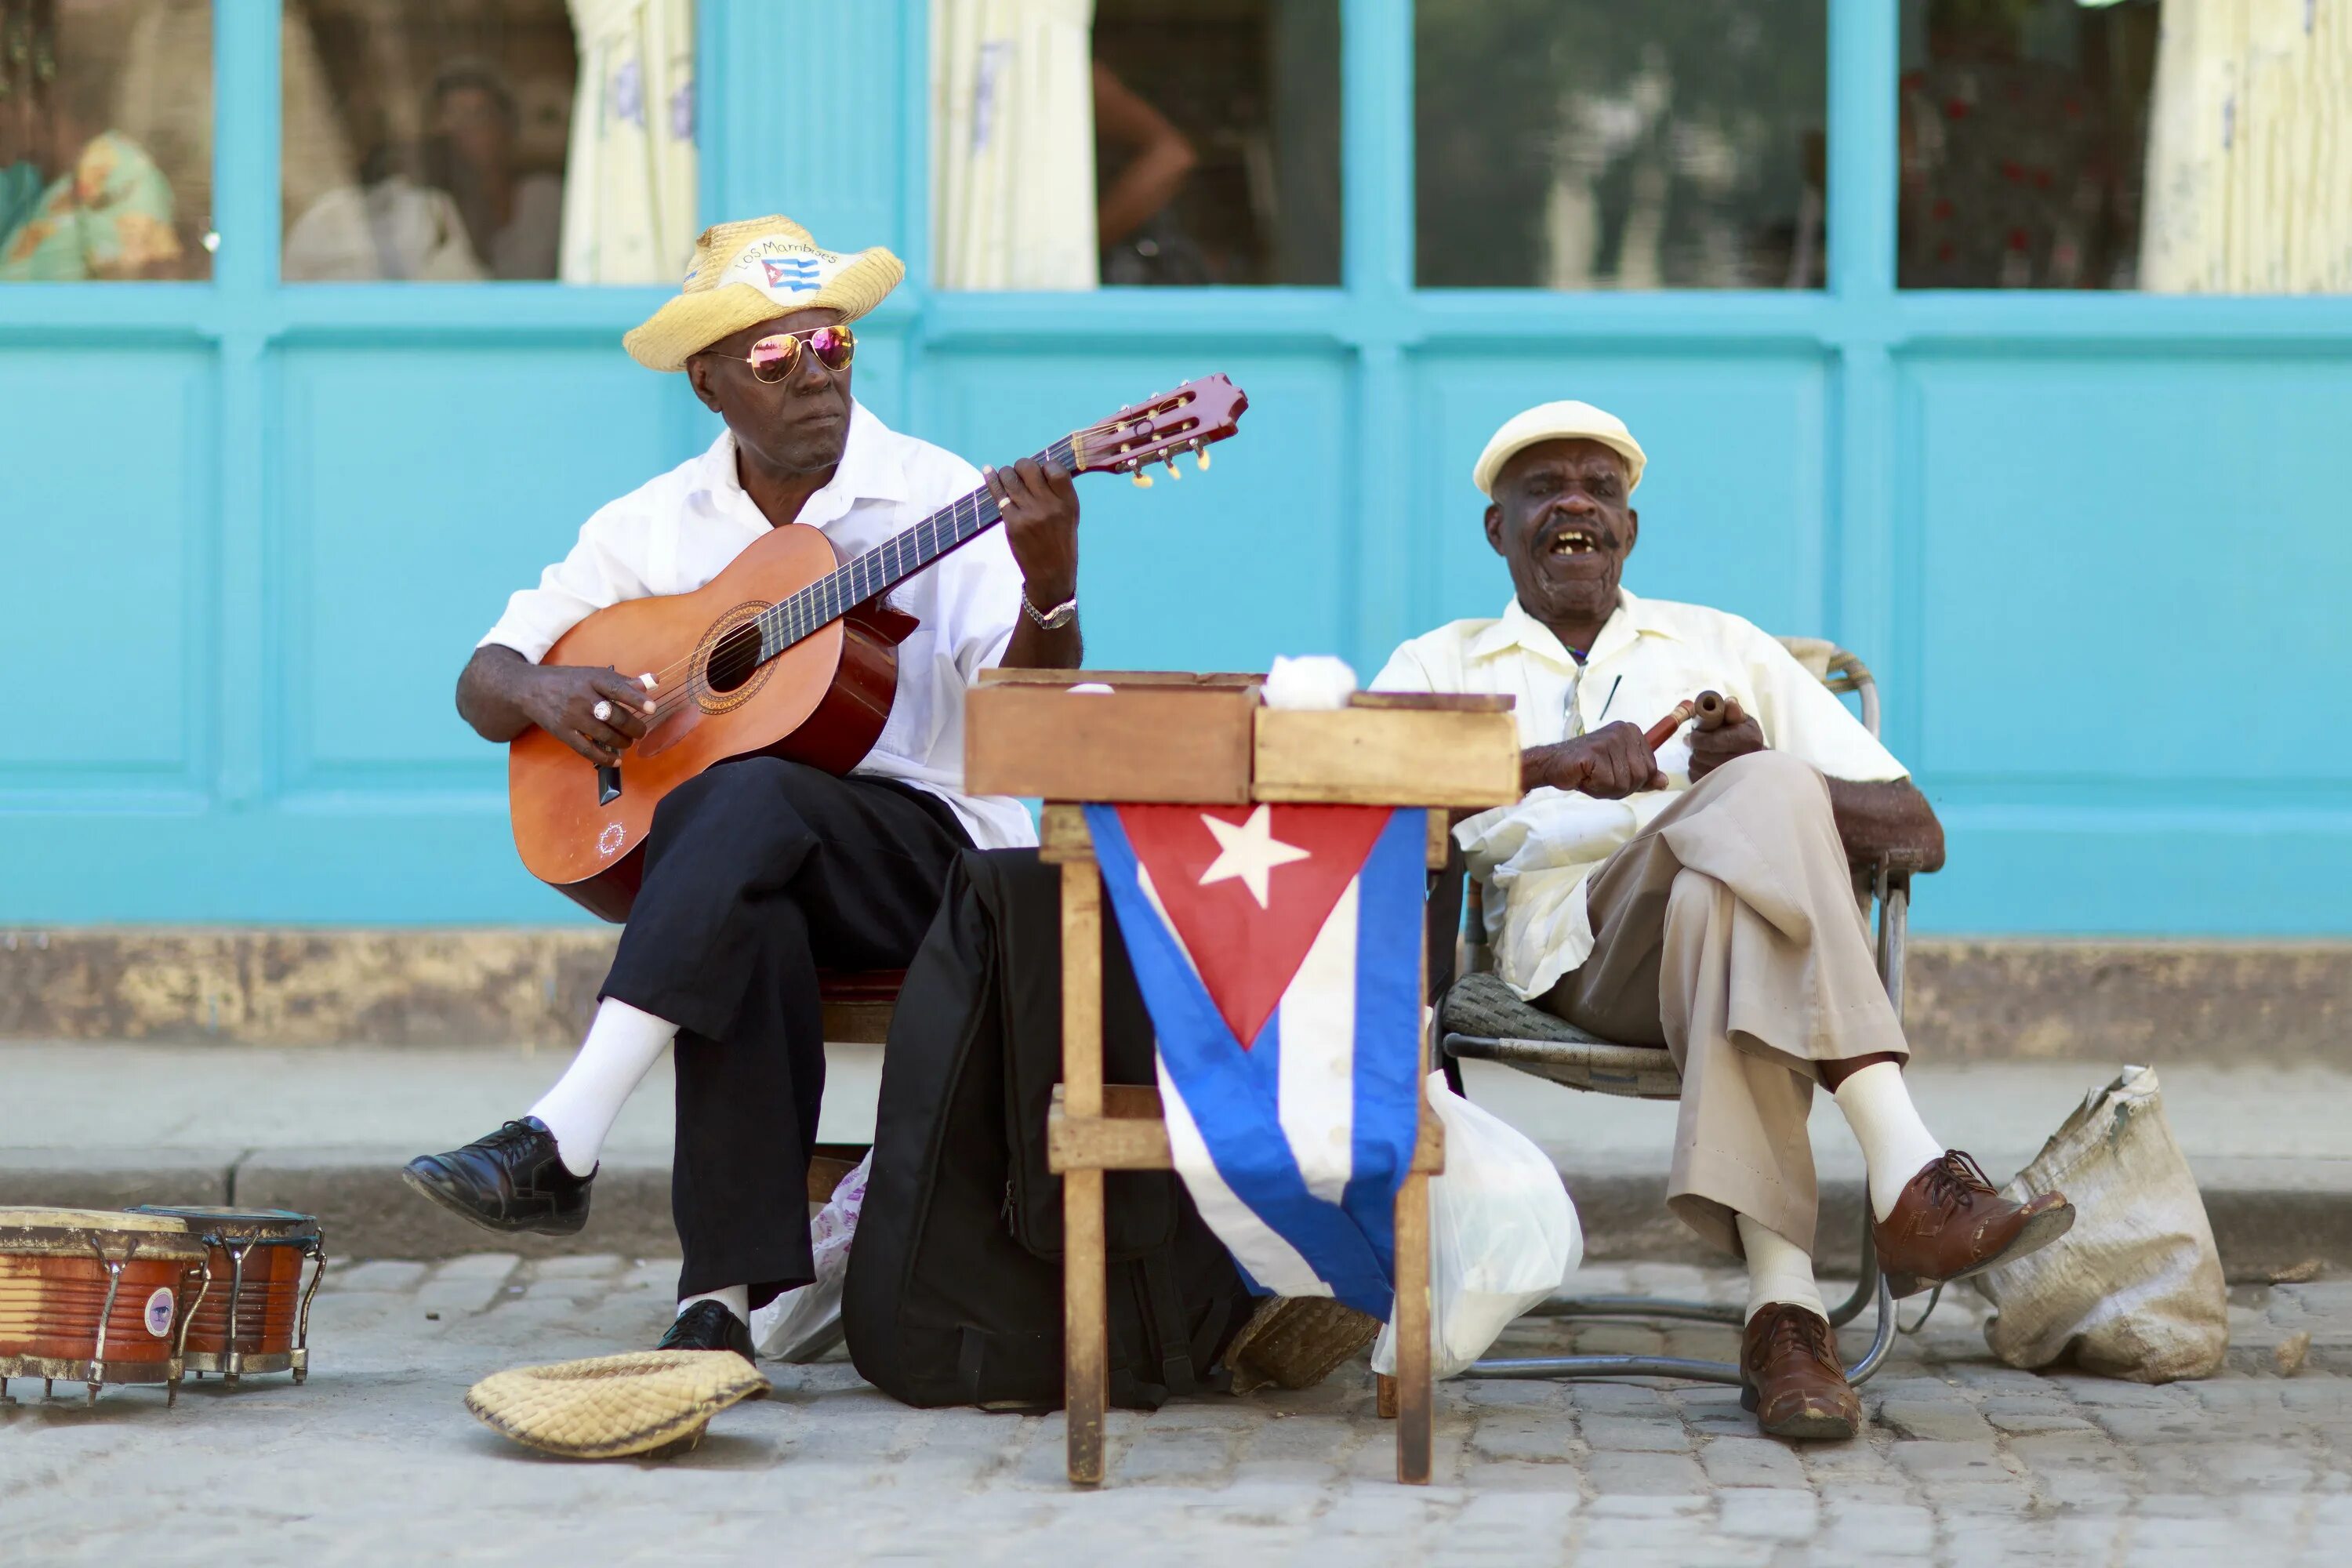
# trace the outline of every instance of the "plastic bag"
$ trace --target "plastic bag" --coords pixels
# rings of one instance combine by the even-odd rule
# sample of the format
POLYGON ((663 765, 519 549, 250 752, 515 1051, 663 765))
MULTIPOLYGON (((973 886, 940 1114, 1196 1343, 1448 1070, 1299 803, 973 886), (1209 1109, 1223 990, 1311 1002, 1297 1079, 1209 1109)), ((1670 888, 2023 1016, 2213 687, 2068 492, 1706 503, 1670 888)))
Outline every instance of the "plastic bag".
POLYGON ((2227 1289, 2210 1226, 2193 1176, 2165 1120, 2157 1073, 2152 1068, 2128 1067, 2116 1081, 2090 1094, 2003 1194, 2012 1201, 2052 1190, 2063 1191, 2076 1208, 2076 1222, 2067 1235, 2042 1249, 1976 1278, 1977 1288, 1998 1310, 1984 1329, 1990 1349, 2010 1365, 2034 1370, 2070 1358, 2085 1372, 2147 1383, 2208 1376, 2221 1365, 2228 1345, 2227 1289))
MULTIPOLYGON (((1430 1179, 1433 1366, 1437 1378, 1456 1376, 1479 1358, 1513 1320, 1556 1291, 1580 1261, 1583 1237, 1572 1203, 1550 1158, 1517 1130, 1451 1091, 1441 1074, 1433 1073, 1426 1083, 1429 1100, 1444 1129, 1444 1173, 1430 1179)), ((1372 1353, 1374 1371, 1393 1374, 1395 1330, 1392 1322, 1382 1329, 1372 1353)))
POLYGON ((816 1279, 810 1284, 784 1292, 751 1314, 751 1329, 755 1346, 762 1357, 789 1362, 814 1361, 839 1342, 842 1300, 851 1244, 866 1190, 872 1158, 870 1149, 809 1224, 816 1279))

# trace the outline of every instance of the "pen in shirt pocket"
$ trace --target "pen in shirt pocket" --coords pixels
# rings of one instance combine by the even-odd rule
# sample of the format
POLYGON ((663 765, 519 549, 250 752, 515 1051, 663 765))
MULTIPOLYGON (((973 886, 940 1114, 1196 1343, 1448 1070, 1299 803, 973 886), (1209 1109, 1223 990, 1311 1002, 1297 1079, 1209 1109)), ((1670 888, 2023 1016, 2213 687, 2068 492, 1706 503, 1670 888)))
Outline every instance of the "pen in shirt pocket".
POLYGON ((1613 679, 1610 691, 1604 700, 1602 707, 1596 715, 1595 721, 1596 728, 1605 716, 1622 683, 1622 673, 1613 679))

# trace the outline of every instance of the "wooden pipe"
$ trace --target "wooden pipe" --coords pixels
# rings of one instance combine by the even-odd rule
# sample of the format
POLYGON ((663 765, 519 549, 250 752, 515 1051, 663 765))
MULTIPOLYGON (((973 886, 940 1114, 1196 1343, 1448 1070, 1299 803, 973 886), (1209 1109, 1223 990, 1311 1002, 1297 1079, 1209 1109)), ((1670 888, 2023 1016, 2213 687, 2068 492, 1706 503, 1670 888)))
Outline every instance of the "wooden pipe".
POLYGON ((1654 752, 1665 743, 1684 721, 1696 720, 1696 729, 1710 731, 1734 721, 1730 716, 1738 710, 1737 705, 1710 689, 1679 704, 1645 732, 1644 741, 1654 752))

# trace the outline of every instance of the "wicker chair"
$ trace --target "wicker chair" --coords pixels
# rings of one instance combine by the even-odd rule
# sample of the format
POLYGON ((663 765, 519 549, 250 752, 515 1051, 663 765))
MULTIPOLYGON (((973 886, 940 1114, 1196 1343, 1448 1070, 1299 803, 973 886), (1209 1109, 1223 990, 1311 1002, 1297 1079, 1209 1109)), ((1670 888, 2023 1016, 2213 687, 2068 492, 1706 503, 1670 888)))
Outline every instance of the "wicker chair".
MULTIPOLYGON (((1478 883, 1470 879, 1465 901, 1464 974, 1443 1000, 1439 1026, 1444 1051, 1450 1059, 1494 1061, 1577 1089, 1640 1099, 1678 1099, 1680 1079, 1668 1050, 1604 1041, 1522 1000, 1490 970, 1478 883)), ((1734 1384, 1744 1382, 1736 1363, 1634 1354, 1584 1354, 1538 1358, 1495 1358, 1475 1363, 1465 1375, 1500 1378, 1578 1379, 1653 1376, 1734 1384)), ((1900 1016, 1911 865, 1898 860, 1855 868, 1856 896, 1866 914, 1875 907, 1879 973, 1900 1016)), ((1558 1297, 1535 1308, 1529 1317, 1647 1318, 1739 1326, 1745 1316, 1739 1306, 1641 1297, 1558 1297)), ((1897 1328, 1890 1291, 1876 1267, 1865 1201, 1857 1286, 1849 1299, 1830 1312, 1833 1328, 1843 1328, 1874 1300, 1876 1319, 1874 1342, 1846 1374, 1857 1385, 1876 1372, 1892 1345, 1897 1328)), ((1783 645, 1833 692, 1859 694, 1862 721, 1874 737, 1879 731, 1880 704, 1874 680, 1858 658, 1822 639, 1783 638, 1783 645)))

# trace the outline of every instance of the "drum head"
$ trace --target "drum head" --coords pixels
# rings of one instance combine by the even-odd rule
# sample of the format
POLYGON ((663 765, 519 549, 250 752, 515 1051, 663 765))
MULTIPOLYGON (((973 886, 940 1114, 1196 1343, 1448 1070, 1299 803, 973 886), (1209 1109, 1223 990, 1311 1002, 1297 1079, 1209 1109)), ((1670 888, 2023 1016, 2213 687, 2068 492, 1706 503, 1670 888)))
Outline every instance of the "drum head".
POLYGON ((315 1216, 280 1209, 245 1209, 221 1206, 143 1205, 124 1212, 130 1216, 146 1216, 181 1222, 190 1233, 204 1237, 217 1237, 229 1241, 289 1242, 318 1238, 320 1230, 315 1216))
POLYGON ((131 1255, 202 1261, 207 1250, 184 1218, 170 1215, 42 1206, 0 1207, 0 1254, 93 1255, 93 1246, 107 1258, 119 1258, 131 1255))

